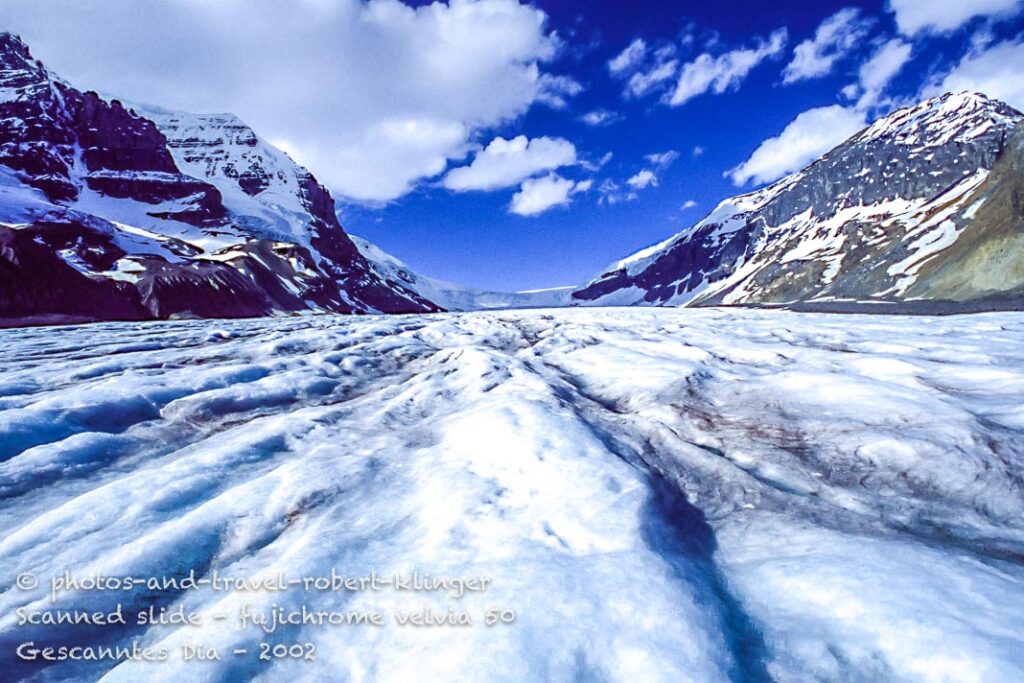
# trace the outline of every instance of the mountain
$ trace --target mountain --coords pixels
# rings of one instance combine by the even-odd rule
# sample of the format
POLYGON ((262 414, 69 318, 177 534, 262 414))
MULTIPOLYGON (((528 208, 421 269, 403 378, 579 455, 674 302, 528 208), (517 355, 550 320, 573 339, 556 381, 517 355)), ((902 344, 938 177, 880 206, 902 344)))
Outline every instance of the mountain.
POLYGON ((693 227, 612 265, 570 295, 575 302, 592 305, 630 305, 815 304, 825 307, 851 301, 911 304, 922 299, 1018 306, 1024 287, 1024 209, 1021 168, 1024 163, 1024 114, 977 93, 946 94, 885 116, 810 165, 764 189, 725 200, 693 227))
POLYGON ((145 319, 177 316, 232 317, 315 310, 351 313, 434 311, 438 306, 397 282, 387 281, 373 268, 339 224, 331 194, 310 174, 232 115, 197 115, 149 107, 135 107, 78 90, 49 71, 17 36, 4 32, 0 42, 0 318, 20 320, 145 319))

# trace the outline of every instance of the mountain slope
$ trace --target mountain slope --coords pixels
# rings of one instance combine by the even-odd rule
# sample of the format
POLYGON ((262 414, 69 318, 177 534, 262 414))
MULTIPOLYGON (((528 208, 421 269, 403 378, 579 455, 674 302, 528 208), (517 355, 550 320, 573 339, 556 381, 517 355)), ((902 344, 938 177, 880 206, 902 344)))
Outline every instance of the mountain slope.
MULTIPOLYGON (((852 300, 903 301, 922 291, 919 279, 941 255, 959 253, 950 249, 972 230, 979 192, 993 192, 987 179, 1006 149, 1009 138, 1024 116, 1006 105, 973 93, 941 96, 884 117, 803 170, 755 192, 728 199, 692 228, 608 267, 602 274, 572 293, 573 300, 591 304, 702 305, 813 302, 852 300)), ((966 291, 968 299, 988 295, 990 291, 966 291)), ((1015 171, 1010 167, 999 182, 1009 182, 1015 171)), ((1019 279, 999 286, 1002 291, 1023 282, 1019 279)), ((983 258, 974 267, 985 269, 983 258)))
POLYGON ((993 168, 991 174, 968 201, 972 215, 970 230, 923 268, 917 280, 907 291, 909 296, 963 301, 982 296, 1005 296, 1024 300, 1024 126, 1014 132, 1003 155, 993 168))
POLYGON ((148 105, 138 105, 136 109, 154 122, 166 137, 169 150, 179 166, 191 175, 204 179, 218 188, 232 217, 236 234, 253 239, 271 240, 297 245, 311 252, 321 270, 338 285, 357 310, 391 312, 437 311, 437 306, 400 282, 383 280, 339 224, 331 196, 309 171, 292 161, 288 155, 266 142, 233 114, 195 114, 172 111, 148 105))
POLYGON ((439 308, 399 283, 384 282, 338 224, 332 197, 309 172, 266 143, 236 117, 185 114, 154 108, 135 108, 76 89, 48 71, 16 36, 0 33, 0 240, 5 246, 0 258, 0 319, 29 320, 247 316, 313 310, 344 312, 424 312, 439 308))

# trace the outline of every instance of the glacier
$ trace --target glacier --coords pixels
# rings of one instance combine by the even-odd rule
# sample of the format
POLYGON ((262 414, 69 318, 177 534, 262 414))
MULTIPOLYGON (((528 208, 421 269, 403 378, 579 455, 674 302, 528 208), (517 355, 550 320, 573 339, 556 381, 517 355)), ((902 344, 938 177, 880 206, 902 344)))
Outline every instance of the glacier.
POLYGON ((848 315, 736 309, 607 308, 374 316, 313 315, 245 320, 143 322, 0 330, 0 549, 0 666, 4 680, 65 681, 410 681, 1013 681, 1024 677, 1024 314, 1007 312, 943 317, 848 315), (191 571, 243 577, 403 574, 489 578, 488 590, 455 598, 446 591, 67 591, 53 599, 47 579, 67 571, 80 576, 180 575, 191 571), (214 617, 252 609, 466 613, 469 626, 286 625, 271 634, 214 617), (18 608, 112 610, 120 601, 126 609, 179 608, 202 615, 202 624, 107 627, 18 625, 18 608), (21 642, 170 647, 167 662, 23 662, 13 652, 21 642), (315 661, 256 659, 260 643, 315 645, 315 661), (198 641, 220 650, 219 661, 181 662, 175 648, 198 641), (514 623, 485 624, 491 609, 514 611, 514 623), (36 588, 18 587, 27 572, 41 579, 36 588))

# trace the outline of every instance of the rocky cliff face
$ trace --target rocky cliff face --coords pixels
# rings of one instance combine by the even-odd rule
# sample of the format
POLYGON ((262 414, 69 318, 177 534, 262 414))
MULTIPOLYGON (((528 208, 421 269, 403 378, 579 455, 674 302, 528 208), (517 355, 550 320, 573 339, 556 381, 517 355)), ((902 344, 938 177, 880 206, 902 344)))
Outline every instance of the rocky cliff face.
POLYGON ((337 220, 331 195, 315 178, 233 116, 199 116, 125 104, 79 90, 50 73, 15 35, 0 33, 0 290, 7 296, 0 304, 0 316, 8 318, 161 318, 178 315, 215 316, 265 315, 276 311, 407 312, 438 310, 436 305, 399 284, 384 281, 353 244, 337 220), (88 292, 91 305, 73 292, 88 292))
POLYGON ((27 319, 45 322, 49 320, 142 319, 148 317, 135 289, 129 283, 107 278, 91 278, 70 263, 72 257, 86 268, 105 269, 123 253, 104 235, 67 224, 40 223, 22 229, 0 228, 0 318, 27 319))
POLYGON ((18 176, 26 183, 43 191, 53 200, 67 200, 77 197, 78 189, 70 179, 71 169, 74 163, 74 135, 68 126, 50 124, 62 117, 62 97, 43 66, 32 58, 27 47, 16 37, 7 33, 0 33, 0 162, 18 172, 18 176))
POLYGON ((869 300, 899 301, 913 296, 915 284, 932 262, 972 231, 976 195, 1007 150, 1009 138, 1024 117, 1008 106, 979 95, 966 93, 939 97, 886 116, 806 168, 765 189, 726 200, 693 228, 607 268, 605 272, 573 293, 574 300, 585 303, 714 305, 869 300))

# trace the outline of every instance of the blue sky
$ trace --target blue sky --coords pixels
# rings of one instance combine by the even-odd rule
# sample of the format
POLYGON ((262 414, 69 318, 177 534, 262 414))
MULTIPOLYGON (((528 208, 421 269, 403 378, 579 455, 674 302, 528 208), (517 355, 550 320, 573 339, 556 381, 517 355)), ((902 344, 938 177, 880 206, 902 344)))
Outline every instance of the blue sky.
POLYGON ((579 284, 612 261, 688 227, 726 197, 756 187, 806 163, 879 115, 947 88, 980 90, 1024 109, 1023 0, 888 0, 876 2, 646 1, 599 0, 520 3, 514 0, 454 0, 449 4, 379 0, 300 0, 284 9, 262 0, 132 2, 128 0, 88 0, 70 5, 52 0, 10 0, 5 27, 22 34, 36 54, 77 86, 190 111, 233 111, 312 170, 337 196, 345 229, 371 240, 424 274, 478 287, 507 290, 579 284), (611 120, 594 124, 595 111, 611 120))
MULTIPOLYGON (((595 174, 581 168, 563 171, 565 178, 596 178, 591 190, 568 204, 528 218, 507 211, 514 188, 491 192, 454 193, 428 185, 380 209, 345 206, 341 213, 349 230, 370 239, 425 273, 476 286, 501 289, 519 289, 580 283, 613 261, 689 226, 724 198, 742 191, 724 173, 746 160, 764 140, 781 132, 796 116, 809 109, 846 102, 839 91, 857 79, 858 70, 880 41, 900 34, 884 3, 736 1, 725 3, 654 1, 628 6, 613 0, 598 2, 542 2, 537 5, 548 14, 551 27, 565 37, 570 47, 551 67, 576 79, 585 87, 563 110, 537 106, 521 119, 488 132, 508 138, 518 135, 564 137, 593 162, 612 152, 612 159, 595 174), (659 103, 659 96, 623 97, 623 80, 610 75, 607 64, 637 37, 654 46, 678 45, 680 60, 700 55, 711 41, 719 41, 709 53, 722 54, 731 48, 748 47, 782 26, 788 30, 788 49, 758 65, 737 87, 720 94, 706 93, 675 107, 659 103), (796 44, 812 37, 823 20, 850 6, 871 23, 863 40, 824 76, 784 85, 781 77, 796 44), (637 198, 609 204, 596 188, 606 179, 620 184, 645 168, 657 172, 657 184, 636 192, 637 198), (619 117, 613 124, 595 127, 579 121, 583 113, 605 109, 619 117), (671 151, 679 155, 668 167, 656 168, 644 156, 671 151)), ((895 101, 871 110, 872 117, 916 98, 925 81, 949 68, 967 51, 976 32, 983 29, 1008 38, 1020 31, 1019 19, 994 24, 978 16, 953 32, 916 37, 913 56, 886 91, 895 101)))

